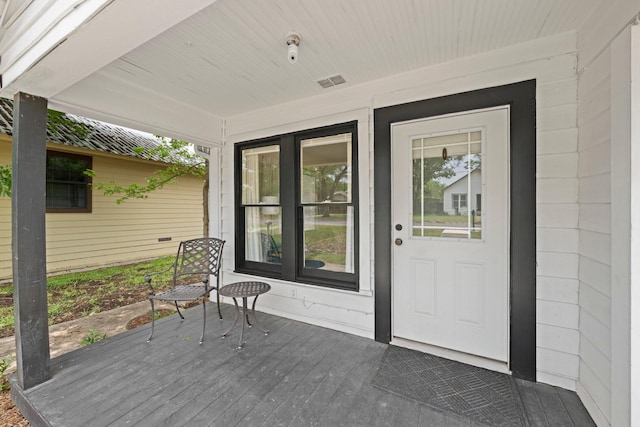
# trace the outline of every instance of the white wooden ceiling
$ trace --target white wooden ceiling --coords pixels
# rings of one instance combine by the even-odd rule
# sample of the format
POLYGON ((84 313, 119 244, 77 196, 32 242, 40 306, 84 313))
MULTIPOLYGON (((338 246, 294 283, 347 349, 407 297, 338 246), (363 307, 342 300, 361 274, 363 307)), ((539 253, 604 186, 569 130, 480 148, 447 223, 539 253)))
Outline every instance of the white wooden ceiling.
MULTIPOLYGON (((176 111, 195 108, 222 119, 251 111, 360 84, 393 75, 535 39, 577 30, 604 0, 219 0, 51 97, 61 105, 75 106, 73 113, 105 111, 107 104, 135 104, 138 110, 159 103, 165 103, 176 111), (297 64, 287 63, 285 34, 295 29, 302 37, 297 64), (342 75, 347 83, 323 90, 316 81, 336 74, 342 75)), ((118 22, 113 21, 110 34, 103 35, 117 40, 119 36, 118 22)), ((154 24, 141 15, 137 21, 141 27, 154 24)), ((12 0, 0 0, 0 5, 6 4, 12 0)))

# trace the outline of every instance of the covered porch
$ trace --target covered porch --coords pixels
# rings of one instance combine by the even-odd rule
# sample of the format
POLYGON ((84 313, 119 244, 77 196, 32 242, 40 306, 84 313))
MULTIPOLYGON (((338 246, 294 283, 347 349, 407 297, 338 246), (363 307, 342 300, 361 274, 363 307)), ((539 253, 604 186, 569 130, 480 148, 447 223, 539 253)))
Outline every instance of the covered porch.
POLYGON ((33 425, 70 426, 134 425, 151 426, 259 425, 394 426, 476 426, 480 425, 585 426, 594 424, 575 393, 559 388, 518 379, 451 361, 423 359, 424 354, 379 343, 372 340, 264 313, 256 313, 271 333, 266 336, 256 329, 245 331, 245 347, 237 351, 238 328, 224 339, 219 336, 232 319, 232 306, 224 304, 225 321, 209 318, 205 343, 198 345, 202 312, 198 306, 188 310, 184 322, 175 315, 159 320, 153 341, 146 343, 150 327, 146 325, 52 359, 51 380, 24 391, 14 384, 12 391, 14 400, 33 425), (447 377, 447 387, 437 387, 436 375, 447 377), (429 384, 418 391, 415 386, 417 377, 429 384), (396 379, 389 384, 389 373, 396 379))
MULTIPOLYGON (((448 1, 440 0, 183 0, 178 8, 172 0, 97 0, 61 1, 0 0, 0 96, 16 100, 19 122, 14 138, 12 219, 0 232, 11 239, 16 308, 18 383, 15 396, 31 414, 61 425, 99 421, 97 413, 114 422, 147 423, 155 414, 208 424, 359 424, 432 424, 488 422, 460 420, 452 408, 442 412, 385 390, 377 375, 393 347, 403 342, 441 350, 460 362, 468 355, 510 374, 513 393, 530 423, 571 424, 576 393, 597 425, 636 425, 639 421, 640 370, 631 362, 640 356, 639 271, 632 261, 640 248, 633 226, 639 222, 640 107, 640 6, 633 0, 448 1), (232 340, 213 339, 217 325, 210 324, 208 340, 199 348, 185 323, 163 321, 164 332, 150 345, 138 331, 51 361, 47 327, 45 174, 47 107, 194 143, 210 154, 210 235, 226 240, 222 284, 247 280, 267 280, 273 289, 260 302, 274 333, 267 338, 250 333, 247 347, 238 353, 232 340), (484 228, 480 234, 467 212, 468 240, 444 236, 434 223, 441 212, 416 209, 434 200, 444 207, 443 176, 456 171, 443 169, 412 176, 413 166, 456 160, 455 149, 439 145, 437 136, 466 135, 467 173, 481 159, 485 193, 446 194, 461 207, 474 200, 484 228), (344 242, 339 261, 323 259, 324 268, 312 269, 306 263, 310 227, 304 212, 332 204, 343 208, 339 242, 344 242), (264 148, 278 153, 277 174, 257 174, 273 190, 245 200, 242 190, 256 183, 243 177, 250 158, 264 148), (330 141, 341 148, 339 170, 331 179, 304 170, 314 149, 330 141), (279 256, 258 257, 245 247, 250 235, 278 229, 279 256), (417 223, 436 229, 438 235, 414 235, 417 223), (151 411, 165 401, 185 403, 162 412, 151 411), (420 138, 420 158, 408 154, 420 138), (489 110, 501 117, 475 120, 489 110), (411 201, 392 197, 414 191, 411 201), (562 420, 550 420, 551 413, 564 414, 562 420)), ((424 381, 421 390, 432 390, 433 381, 424 381)))

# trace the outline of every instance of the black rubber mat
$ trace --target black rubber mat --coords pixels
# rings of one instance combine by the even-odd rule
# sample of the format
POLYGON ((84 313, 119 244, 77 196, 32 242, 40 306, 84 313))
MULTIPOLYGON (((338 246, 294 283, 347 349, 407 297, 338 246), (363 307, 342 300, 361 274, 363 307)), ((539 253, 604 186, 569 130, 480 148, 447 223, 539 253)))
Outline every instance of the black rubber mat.
POLYGON ((436 356, 395 346, 389 346, 384 355, 378 370, 372 382, 374 386, 380 389, 410 398, 447 413, 453 413, 476 423, 491 426, 528 426, 521 399, 515 383, 509 375, 487 370, 436 356))

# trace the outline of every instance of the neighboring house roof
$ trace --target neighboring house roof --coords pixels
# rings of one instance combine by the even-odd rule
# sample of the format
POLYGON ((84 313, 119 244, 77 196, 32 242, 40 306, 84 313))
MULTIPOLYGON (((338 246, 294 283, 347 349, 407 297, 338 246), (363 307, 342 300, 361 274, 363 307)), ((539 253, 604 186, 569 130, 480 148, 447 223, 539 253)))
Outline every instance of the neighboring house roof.
POLYGON ((478 172, 482 169, 479 167, 477 167, 468 174, 463 174, 457 177, 455 177, 454 181, 451 182, 444 187, 446 189, 452 186, 458 182, 466 178, 467 176, 476 172, 478 172))
MULTIPOLYGON (((163 161, 160 157, 136 152, 140 147, 150 150, 160 145, 160 140, 152 135, 126 128, 66 113, 66 118, 81 125, 85 132, 78 132, 77 128, 67 125, 63 122, 55 126, 55 130, 47 129, 47 140, 53 143, 99 151, 103 152, 152 160, 163 161)), ((11 136, 13 132, 13 105, 12 101, 0 98, 0 132, 11 136)))

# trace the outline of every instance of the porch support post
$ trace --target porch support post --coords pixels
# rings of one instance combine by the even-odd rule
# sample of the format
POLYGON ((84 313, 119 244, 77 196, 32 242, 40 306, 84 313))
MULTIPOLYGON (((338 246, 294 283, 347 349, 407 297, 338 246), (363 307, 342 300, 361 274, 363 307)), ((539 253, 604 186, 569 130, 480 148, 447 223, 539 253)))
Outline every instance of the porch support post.
POLYGON ((45 188, 47 105, 46 99, 18 92, 14 99, 12 154, 12 255, 16 350, 17 358, 17 385, 25 390, 50 379, 50 355, 48 325, 45 232, 45 188))

